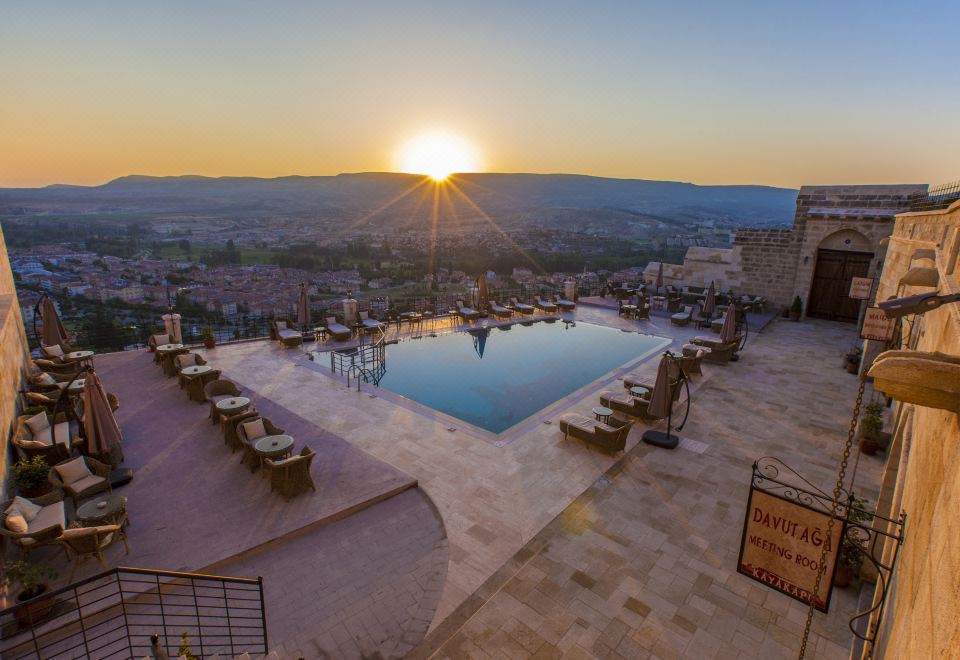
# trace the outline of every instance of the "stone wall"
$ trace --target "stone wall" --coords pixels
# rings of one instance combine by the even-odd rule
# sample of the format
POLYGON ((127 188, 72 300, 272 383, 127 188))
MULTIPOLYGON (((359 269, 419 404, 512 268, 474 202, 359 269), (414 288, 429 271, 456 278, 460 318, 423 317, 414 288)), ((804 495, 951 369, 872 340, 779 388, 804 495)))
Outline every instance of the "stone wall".
MULTIPOLYGON (((904 404, 902 433, 888 459, 879 511, 893 518, 902 510, 907 515, 905 535, 880 631, 876 658, 954 658, 960 646, 960 511, 960 430, 957 413, 904 404)), ((909 267, 914 250, 935 248, 940 279, 940 293, 960 292, 960 201, 946 211, 897 215, 896 225, 887 250, 877 296, 881 300, 897 294, 899 280, 909 267)), ((960 304, 949 304, 919 317, 917 349, 960 355, 960 304)), ((910 295, 931 290, 910 288, 899 295, 910 295)), ((889 543, 884 552, 888 560, 892 549, 889 543)))
POLYGON ((0 493, 5 494, 7 489, 8 462, 11 456, 10 441, 13 425, 17 415, 18 395, 28 362, 28 349, 21 315, 2 231, 0 228, 0 384, 0 432, 2 436, 3 450, 0 456, 0 493))
POLYGON ((740 292, 750 295, 761 295, 767 298, 772 309, 788 305, 792 302, 797 255, 792 243, 793 232, 789 230, 765 229, 745 229, 737 231, 733 248, 740 251, 740 259, 742 271, 740 292))

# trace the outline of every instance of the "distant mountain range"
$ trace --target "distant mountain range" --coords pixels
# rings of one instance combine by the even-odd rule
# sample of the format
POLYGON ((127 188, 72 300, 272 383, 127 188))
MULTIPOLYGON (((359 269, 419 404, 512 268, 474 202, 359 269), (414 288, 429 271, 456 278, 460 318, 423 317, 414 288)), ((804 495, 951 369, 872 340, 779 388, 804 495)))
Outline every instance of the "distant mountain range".
MULTIPOLYGON (((159 213, 230 214, 238 217, 319 212, 328 216, 339 212, 352 219, 382 207, 424 181, 422 176, 396 173, 359 173, 330 176, 290 176, 274 178, 177 176, 173 177, 125 176, 98 186, 53 185, 34 189, 0 188, 0 214, 61 213, 159 213)), ((545 214, 561 223, 591 221, 611 213, 643 216, 646 220, 668 223, 701 223, 712 220, 728 221, 740 225, 790 225, 793 215, 797 190, 753 185, 705 186, 679 182, 608 178, 563 174, 476 173, 454 176, 455 183, 482 211, 492 216, 535 219, 539 222, 545 214)), ((431 189, 428 183, 391 206, 387 218, 410 213, 431 189)), ((450 188, 449 197, 463 208, 473 208, 450 188)))

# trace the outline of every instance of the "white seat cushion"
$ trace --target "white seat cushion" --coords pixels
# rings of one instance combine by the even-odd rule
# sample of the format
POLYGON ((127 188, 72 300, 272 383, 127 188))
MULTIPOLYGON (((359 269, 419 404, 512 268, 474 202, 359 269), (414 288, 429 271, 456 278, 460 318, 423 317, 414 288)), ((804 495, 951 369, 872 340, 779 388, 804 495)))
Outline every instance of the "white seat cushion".
POLYGON ((88 489, 103 483, 106 481, 106 478, 91 474, 90 475, 69 484, 72 489, 77 492, 82 492, 88 489))
POLYGON ((302 337, 301 333, 294 330, 288 329, 284 329, 282 330, 278 330, 278 336, 283 339, 290 338, 298 337, 302 337))
POLYGON ((39 513, 28 523, 30 533, 37 533, 58 525, 62 527, 66 527, 65 504, 62 500, 53 504, 43 507, 39 513))
POLYGON ((51 346, 43 346, 42 349, 45 354, 51 357, 60 357, 64 355, 63 348, 59 345, 53 345, 51 346))
POLYGON ((73 487, 73 484, 92 475, 82 456, 56 466, 54 468, 64 483, 73 487))

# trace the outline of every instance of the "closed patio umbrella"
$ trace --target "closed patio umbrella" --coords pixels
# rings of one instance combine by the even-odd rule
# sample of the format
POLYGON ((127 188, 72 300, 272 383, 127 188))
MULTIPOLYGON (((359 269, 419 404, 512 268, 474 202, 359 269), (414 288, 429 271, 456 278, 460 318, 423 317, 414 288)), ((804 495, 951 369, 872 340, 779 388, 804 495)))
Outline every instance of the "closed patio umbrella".
POLYGON ((302 327, 310 324, 310 313, 308 296, 306 291, 305 284, 301 283, 297 308, 297 322, 302 327))
POLYGON ((165 332, 170 338, 172 343, 182 343, 181 321, 182 315, 172 312, 172 308, 167 314, 162 315, 162 319, 164 323, 165 332))
POLYGON ((656 290, 659 295, 660 289, 664 286, 663 275, 663 262, 659 262, 658 273, 656 280, 656 290))
POLYGON ((702 309, 704 315, 708 317, 712 316, 716 310, 716 292, 714 283, 712 280, 707 291, 702 309))
POLYGON ((726 311, 723 324, 720 333, 720 342, 727 343, 733 342, 736 338, 736 306, 731 302, 726 311))
POLYGON ((486 272, 477 277, 477 285, 476 289, 477 295, 476 307, 478 311, 485 313, 488 301, 488 289, 486 272))
POLYGON ((116 468, 123 461, 122 442, 122 433, 109 404, 106 393, 96 373, 91 369, 85 377, 83 391, 83 401, 84 409, 82 421, 87 443, 87 452, 95 458, 116 468))
POLYGON ((41 312, 42 328, 42 340, 45 345, 50 346, 59 345, 64 343, 66 339, 66 332, 56 308, 53 300, 46 296, 43 300, 41 312))
POLYGON ((671 364, 675 359, 669 352, 664 352, 658 367, 657 374, 647 411, 649 416, 660 419, 667 418, 667 431, 649 430, 643 434, 642 439, 645 443, 668 449, 675 449, 679 443, 679 438, 675 435, 671 435, 673 394, 673 385, 670 378, 671 364))

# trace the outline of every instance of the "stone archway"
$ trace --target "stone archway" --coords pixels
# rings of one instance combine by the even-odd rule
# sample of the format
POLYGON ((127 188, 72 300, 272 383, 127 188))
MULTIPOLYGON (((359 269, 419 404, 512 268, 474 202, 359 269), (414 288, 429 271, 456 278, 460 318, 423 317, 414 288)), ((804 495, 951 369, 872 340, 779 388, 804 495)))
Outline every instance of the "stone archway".
POLYGON ((848 294, 852 277, 868 277, 873 257, 874 248, 869 238, 857 230, 844 228, 825 237, 818 246, 815 266, 808 297, 807 316, 850 322, 857 322, 859 315, 860 301, 849 299, 848 294))

